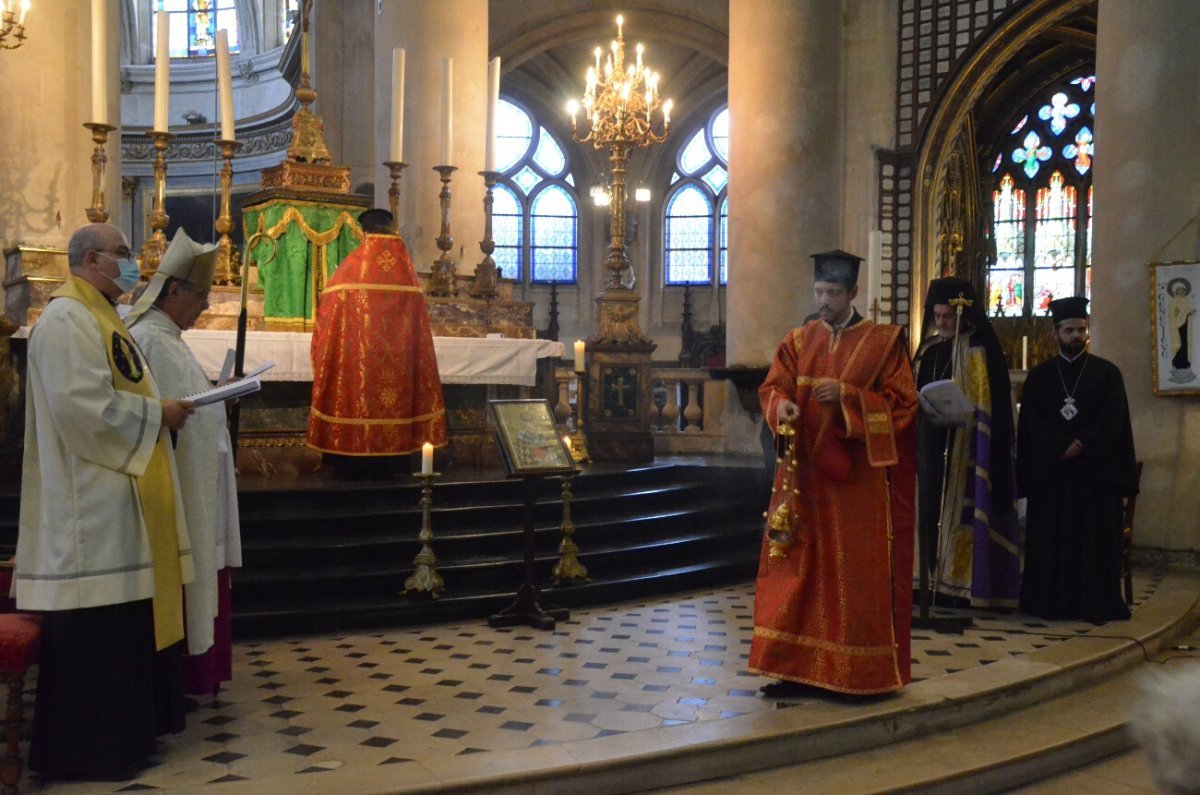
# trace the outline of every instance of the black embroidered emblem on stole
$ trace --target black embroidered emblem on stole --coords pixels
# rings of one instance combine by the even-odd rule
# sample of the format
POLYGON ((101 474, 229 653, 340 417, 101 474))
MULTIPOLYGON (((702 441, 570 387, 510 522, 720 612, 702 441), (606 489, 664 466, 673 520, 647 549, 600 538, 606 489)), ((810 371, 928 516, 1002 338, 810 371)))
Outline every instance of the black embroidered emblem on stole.
POLYGON ((144 371, 136 348, 133 344, 116 332, 112 333, 112 352, 114 364, 120 373, 131 382, 137 383, 141 381, 144 375, 144 371))

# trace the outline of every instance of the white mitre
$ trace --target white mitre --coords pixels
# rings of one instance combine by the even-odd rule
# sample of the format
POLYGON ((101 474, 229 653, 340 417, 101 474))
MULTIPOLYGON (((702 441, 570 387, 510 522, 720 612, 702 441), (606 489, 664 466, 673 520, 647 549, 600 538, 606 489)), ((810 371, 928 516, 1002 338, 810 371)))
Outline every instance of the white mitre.
POLYGON ((209 289, 212 285, 217 263, 217 245, 195 243, 181 227, 168 246, 155 273, 150 280, 148 285, 125 319, 126 325, 131 325, 152 306, 159 296, 168 277, 174 277, 201 291, 209 289))

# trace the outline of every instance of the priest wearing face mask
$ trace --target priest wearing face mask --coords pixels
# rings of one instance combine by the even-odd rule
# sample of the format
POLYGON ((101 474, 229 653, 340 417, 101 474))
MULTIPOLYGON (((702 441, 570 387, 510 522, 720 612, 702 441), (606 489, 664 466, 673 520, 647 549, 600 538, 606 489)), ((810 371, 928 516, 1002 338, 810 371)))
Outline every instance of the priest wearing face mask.
POLYGON ((157 735, 183 729, 183 700, 179 682, 184 628, 182 586, 192 578, 192 561, 168 431, 182 429, 194 406, 185 401, 162 398, 142 356, 113 307, 117 299, 136 284, 139 272, 124 234, 115 225, 89 224, 76 231, 68 244, 69 278, 54 294, 30 335, 28 351, 26 422, 18 541, 14 576, 17 605, 22 610, 43 611, 43 632, 29 766, 47 779, 124 779, 133 777, 155 749, 157 735))
MULTIPOLYGON (((192 695, 216 694, 222 682, 232 679, 230 569, 241 565, 240 530, 233 454, 223 402, 200 407, 176 438, 175 455, 183 491, 182 496, 193 555, 196 579, 185 588, 188 656, 184 660, 184 691, 192 695)), ((162 394, 178 397, 196 394, 211 387, 211 382, 183 339, 182 332, 192 327, 206 308, 217 262, 216 244, 195 244, 181 228, 172 240, 150 282, 125 319, 132 335, 142 350, 162 394)))
POLYGON ((1116 365, 1087 351, 1088 331, 1087 298, 1071 297, 1049 303, 1060 353, 1028 371, 1018 425, 1018 475, 1021 494, 1028 498, 1025 565, 1020 598, 1021 611, 1048 619, 1081 619, 1095 623, 1129 618, 1129 611, 1121 596, 1122 498, 1138 491, 1131 423, 1122 376, 1116 365))

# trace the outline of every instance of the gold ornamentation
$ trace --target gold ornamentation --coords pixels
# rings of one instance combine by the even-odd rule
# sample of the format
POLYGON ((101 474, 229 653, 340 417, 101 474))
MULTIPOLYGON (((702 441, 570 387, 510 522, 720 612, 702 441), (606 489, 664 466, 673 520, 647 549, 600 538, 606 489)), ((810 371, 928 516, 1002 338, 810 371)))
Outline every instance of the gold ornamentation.
POLYGON ((153 169, 155 189, 152 208, 149 218, 149 223, 153 231, 151 235, 143 244, 140 264, 142 275, 146 278, 153 276, 166 249, 167 243, 164 230, 168 224, 169 218, 165 211, 165 184, 167 167, 165 153, 172 135, 170 133, 150 130, 147 134, 152 138, 155 155, 153 169))
POLYGON ((484 209, 485 222, 484 239, 479 243, 484 256, 483 260, 477 264, 470 290, 471 298, 488 300, 496 297, 499 277, 498 269, 492 256, 495 248, 492 232, 493 188, 500 175, 500 172, 484 171, 479 174, 484 178, 485 186, 484 209))
POLYGON ((217 145, 224 162, 220 175, 220 212, 215 223, 215 229, 219 233, 217 261, 213 284, 218 285, 237 285, 241 283, 240 262, 229 234, 233 230, 234 226, 230 209, 232 177, 232 159, 241 146, 240 142, 229 140, 218 140, 217 145))
POLYGON ((86 215, 92 223, 102 223, 108 221, 109 213, 104 204, 103 176, 107 159, 105 149, 109 132, 116 130, 115 126, 99 123, 85 123, 83 126, 91 131, 92 140, 95 145, 91 159, 93 180, 93 195, 92 206, 86 209, 86 215))
POLYGON ((350 168, 325 164, 308 163, 286 160, 273 167, 262 170, 262 185, 264 189, 290 189, 324 193, 341 194, 350 194, 350 168))

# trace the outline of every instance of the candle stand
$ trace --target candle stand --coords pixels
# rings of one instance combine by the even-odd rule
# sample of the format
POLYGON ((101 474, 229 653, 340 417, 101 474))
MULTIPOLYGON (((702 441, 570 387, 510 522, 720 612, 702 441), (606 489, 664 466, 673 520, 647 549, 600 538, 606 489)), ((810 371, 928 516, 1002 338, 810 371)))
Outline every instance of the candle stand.
POLYGON ((484 238, 479 244, 484 257, 476 267, 470 291, 471 297, 477 299, 492 299, 497 296, 498 280, 498 270, 492 255, 495 249, 492 231, 493 198, 493 189, 500 176, 499 172, 491 171, 480 172, 485 184, 484 213, 485 224, 484 238))
POLYGON ((89 221, 96 223, 105 223, 109 217, 109 213, 105 206, 103 186, 103 177, 107 160, 106 153, 106 146, 108 134, 117 128, 112 125, 94 122, 82 125, 91 131, 92 140, 95 145, 91 159, 92 167, 93 184, 92 205, 86 209, 86 215, 89 221))
POLYGON ((436 472, 413 474, 421 483, 421 492, 420 505, 422 517, 418 539, 422 547, 414 559, 415 572, 405 580, 403 595, 418 594, 427 595, 431 598, 437 598, 444 589, 444 581, 436 570, 437 559, 431 547, 434 537, 431 522, 431 516, 433 481, 441 475, 436 472))
POLYGON ((562 491, 563 513, 562 523, 560 528, 561 540, 559 547, 559 559, 552 572, 552 579, 557 586, 569 581, 589 581, 587 569, 577 559, 579 549, 573 540, 575 529, 571 513, 573 474, 563 475, 562 491))
POLYGON ((157 269, 167 245, 165 231, 169 218, 165 211, 165 186, 167 166, 165 155, 169 142, 173 135, 167 132, 153 130, 146 133, 152 138, 155 154, 153 169, 155 189, 152 208, 149 218, 149 223, 153 232, 144 242, 141 252, 141 272, 146 279, 152 276, 157 269))
POLYGON ((428 294, 432 296, 457 296, 456 271, 456 264, 449 254, 454 242, 450 229, 450 215, 451 199, 450 184, 453 172, 457 170, 456 166, 443 165, 432 167, 439 173, 443 188, 439 194, 441 217, 440 233, 436 241, 437 246, 441 252, 440 256, 434 261, 431 272, 428 294))

